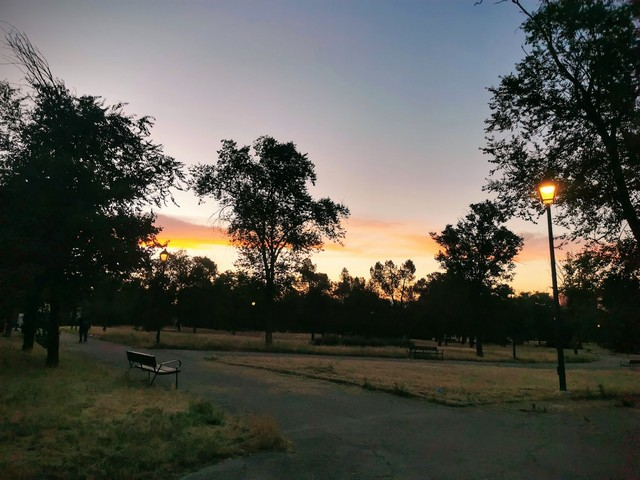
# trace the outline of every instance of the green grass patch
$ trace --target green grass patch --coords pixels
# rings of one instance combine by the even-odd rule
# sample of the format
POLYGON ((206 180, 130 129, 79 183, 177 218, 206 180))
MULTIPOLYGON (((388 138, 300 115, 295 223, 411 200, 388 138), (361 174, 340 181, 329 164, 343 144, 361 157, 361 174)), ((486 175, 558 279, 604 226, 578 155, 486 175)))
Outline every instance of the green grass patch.
POLYGON ((226 458, 266 450, 283 450, 289 447, 272 418, 228 415, 211 402, 193 397, 184 392, 153 387, 137 380, 130 379, 126 373, 119 374, 82 355, 61 351, 61 365, 54 369, 46 369, 39 345, 30 354, 20 351, 20 338, 0 339, 0 366, 2 370, 2 387, 0 391, 0 477, 19 480, 42 479, 106 479, 123 478, 137 480, 177 478, 226 458))

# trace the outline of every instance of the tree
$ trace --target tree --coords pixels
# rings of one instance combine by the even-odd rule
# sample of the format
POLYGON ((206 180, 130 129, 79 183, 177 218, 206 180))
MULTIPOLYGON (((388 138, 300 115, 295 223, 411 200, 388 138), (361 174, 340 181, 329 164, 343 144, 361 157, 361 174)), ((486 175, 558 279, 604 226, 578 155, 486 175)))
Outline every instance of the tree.
POLYGON ((441 233, 431 232, 431 236, 442 248, 435 257, 447 274, 468 284, 471 288, 470 301, 476 303, 475 320, 476 347, 478 356, 482 356, 483 311, 485 315, 491 304, 491 296, 499 293, 502 283, 512 279, 515 266, 513 259, 522 248, 524 240, 500 224, 506 222, 506 216, 491 202, 484 202, 470 205, 471 211, 454 226, 448 224, 441 233))
POLYGON ((526 18, 522 26, 525 33, 525 57, 515 66, 515 72, 502 77, 498 86, 490 88, 492 113, 486 128, 487 146, 483 149, 491 158, 493 177, 485 188, 498 194, 498 202, 504 212, 529 219, 542 211, 533 193, 538 183, 547 175, 557 179, 562 188, 556 221, 572 230, 572 237, 612 240, 627 234, 640 243, 640 124, 640 37, 638 30, 640 2, 611 0, 542 0, 537 11, 530 12, 517 0, 511 0, 526 18))
POLYGON ((179 331, 182 323, 192 327, 194 334, 197 327, 213 326, 212 318, 216 308, 216 290, 214 285, 217 275, 217 265, 210 258, 196 256, 187 260, 186 267, 180 271, 179 287, 176 292, 177 306, 177 324, 179 331))
POLYGON ((400 275, 398 269, 392 260, 386 260, 384 264, 378 262, 372 267, 370 269, 371 282, 374 288, 384 295, 388 297, 393 306, 395 303, 395 294, 400 284, 400 275))
POLYGON ((404 307, 406 302, 412 300, 413 296, 412 286, 415 281, 415 277, 416 267, 412 260, 408 259, 399 267, 398 271, 400 279, 399 290, 400 288, 400 306, 404 307))
POLYGON ((596 337, 598 341, 618 351, 625 352, 634 352, 640 349, 640 321, 637 314, 640 309, 640 267, 635 260, 639 258, 637 246, 632 239, 625 239, 615 243, 600 245, 589 245, 577 254, 568 256, 563 265, 564 278, 563 291, 567 299, 567 313, 573 321, 574 330, 582 337, 596 337))
POLYGON ((181 164, 163 153, 162 147, 149 139, 152 120, 148 117, 139 118, 125 114, 122 104, 106 106, 104 100, 94 96, 76 96, 50 74, 46 61, 23 34, 12 31, 6 37, 19 65, 24 66, 30 88, 29 95, 21 95, 3 82, 3 103, 11 106, 10 113, 0 114, 0 239, 4 250, 0 266, 2 272, 21 282, 27 301, 25 312, 35 311, 34 306, 41 302, 48 303, 50 314, 48 328, 47 365, 57 366, 59 345, 58 332, 63 309, 76 303, 77 298, 94 284, 103 282, 105 277, 122 277, 140 266, 150 256, 159 229, 154 226, 155 215, 147 210, 152 206, 161 206, 171 195, 171 188, 182 180, 181 164))
POLYGON ((326 327, 325 319, 331 300, 329 295, 332 286, 327 274, 323 273, 317 271, 317 266, 307 257, 302 263, 298 270, 297 288, 302 297, 303 314, 306 321, 304 322, 311 331, 311 342, 315 341, 315 332, 325 333, 326 327))
POLYGON ((253 143, 254 156, 249 146, 239 147, 233 140, 223 140, 222 147, 218 152, 218 162, 214 165, 197 165, 191 169, 192 187, 199 198, 211 197, 220 204, 219 219, 227 224, 228 234, 239 253, 238 266, 250 272, 261 280, 264 287, 265 309, 265 343, 271 345, 273 329, 272 307, 279 288, 293 272, 297 264, 311 253, 322 248, 324 239, 339 241, 345 236, 341 221, 349 216, 349 210, 345 205, 335 203, 328 198, 313 199, 308 190, 308 184, 315 185, 316 177, 314 165, 305 154, 300 153, 292 142, 281 143, 268 136, 261 136, 253 143))
POLYGON ((408 314, 405 310, 406 305, 406 301, 412 298, 412 286, 415 279, 415 273, 416 269, 413 261, 409 259, 399 266, 396 266, 392 260, 385 261, 384 266, 381 262, 377 262, 370 270, 371 282, 373 288, 389 298, 393 309, 390 313, 393 318, 393 323, 399 325, 402 331, 403 338, 408 338, 409 333, 408 314), (399 298, 399 302, 396 302, 396 294, 399 298))

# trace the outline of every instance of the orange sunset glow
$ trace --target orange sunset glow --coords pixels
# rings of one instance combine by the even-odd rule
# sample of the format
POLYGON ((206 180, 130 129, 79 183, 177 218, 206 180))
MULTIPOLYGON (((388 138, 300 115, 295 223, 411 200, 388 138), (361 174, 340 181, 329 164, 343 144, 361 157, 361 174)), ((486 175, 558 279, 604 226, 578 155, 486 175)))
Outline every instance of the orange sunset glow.
MULTIPOLYGON (((389 222, 351 218, 344 223, 347 233, 342 245, 328 242, 323 251, 313 255, 312 259, 320 271, 328 274, 333 280, 337 279, 342 269, 347 268, 351 275, 369 278, 369 270, 376 262, 391 259, 398 264, 410 258, 416 265, 418 278, 440 269, 434 258, 439 246, 428 235, 435 228, 415 222, 389 222)), ((198 224, 167 215, 159 214, 156 223, 163 231, 157 236, 161 243, 168 242, 170 251, 184 250, 192 256, 207 256, 216 262, 220 270, 233 270, 237 254, 220 226, 198 224)), ((511 286, 517 291, 548 291, 550 282, 548 239, 545 233, 520 233, 525 240, 524 248, 516 258, 516 274, 511 286)), ((559 259, 563 258, 565 253, 561 250, 557 254, 559 259)))

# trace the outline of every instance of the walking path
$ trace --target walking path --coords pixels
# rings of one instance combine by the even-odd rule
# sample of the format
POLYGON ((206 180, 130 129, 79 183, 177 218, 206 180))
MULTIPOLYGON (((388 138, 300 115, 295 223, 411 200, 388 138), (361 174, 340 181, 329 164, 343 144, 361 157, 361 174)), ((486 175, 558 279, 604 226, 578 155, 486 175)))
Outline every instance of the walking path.
MULTIPOLYGON (((420 479, 562 479, 625 480, 640 479, 640 410, 627 408, 583 408, 578 413, 552 409, 548 413, 497 410, 490 408, 452 408, 361 389, 222 364, 206 360, 213 352, 163 350, 158 352, 160 360, 181 359, 184 371, 180 374, 180 389, 210 399, 232 412, 272 415, 295 447, 292 453, 267 453, 225 461, 187 476, 183 480, 245 480, 420 479)), ((79 351, 125 370, 127 366, 124 346, 90 338, 88 343, 76 344, 75 336, 63 334, 61 338, 61 359, 67 350, 79 351)), ((169 376, 156 379, 156 388, 168 388, 173 378, 169 376)))

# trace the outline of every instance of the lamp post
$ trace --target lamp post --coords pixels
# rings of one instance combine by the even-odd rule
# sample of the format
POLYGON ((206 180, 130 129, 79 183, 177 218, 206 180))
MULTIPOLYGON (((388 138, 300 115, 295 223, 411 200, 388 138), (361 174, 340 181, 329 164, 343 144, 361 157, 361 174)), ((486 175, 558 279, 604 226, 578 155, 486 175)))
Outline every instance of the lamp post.
MULTIPOLYGON (((168 252, 165 247, 159 256, 161 264, 161 270, 159 290, 160 290, 161 294, 164 292, 164 282, 166 263, 169 257, 168 252)), ((156 343, 158 344, 160 341, 160 334, 162 326, 161 320, 159 317, 158 322, 158 327, 156 335, 156 343)))
POLYGON ((559 387, 560 391, 567 391, 565 368, 564 351, 562 343, 561 326, 561 316, 558 291, 553 231, 552 228, 551 205, 554 203, 557 189, 555 184, 551 182, 543 182, 538 188, 541 201, 545 206, 547 214, 550 255, 552 282, 554 313, 554 319, 556 338, 557 362, 558 360, 557 372, 559 379, 559 387))

